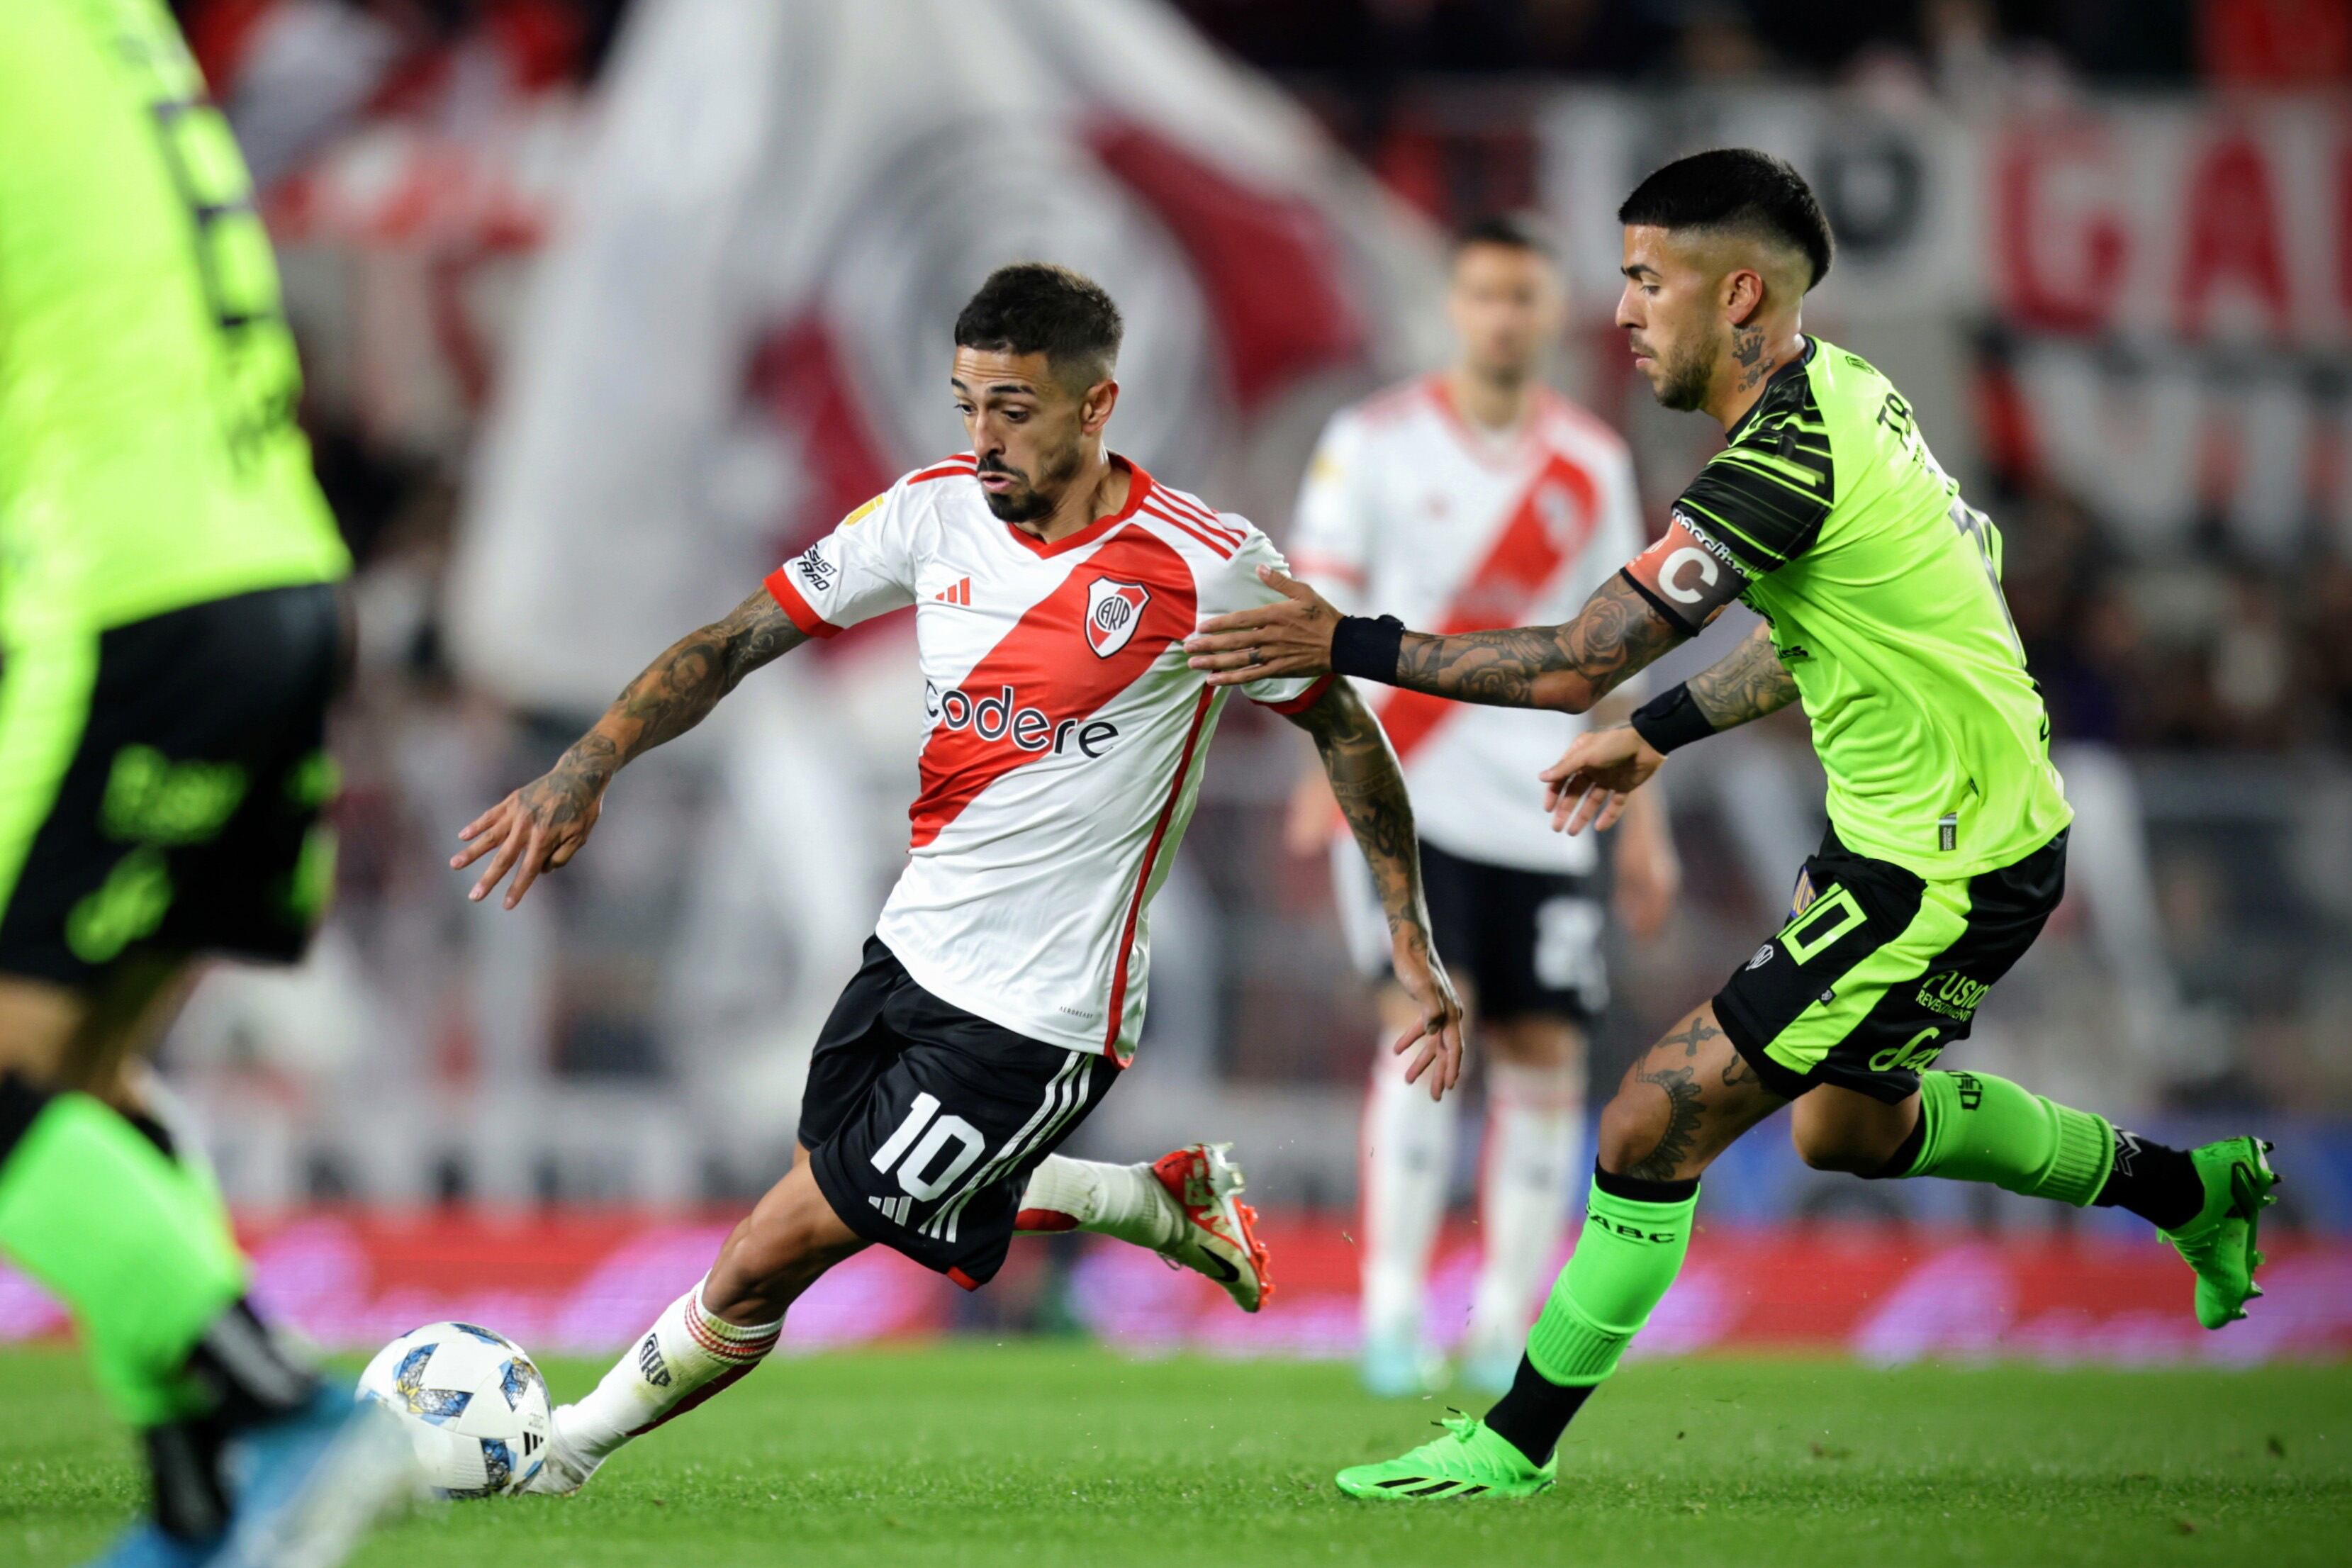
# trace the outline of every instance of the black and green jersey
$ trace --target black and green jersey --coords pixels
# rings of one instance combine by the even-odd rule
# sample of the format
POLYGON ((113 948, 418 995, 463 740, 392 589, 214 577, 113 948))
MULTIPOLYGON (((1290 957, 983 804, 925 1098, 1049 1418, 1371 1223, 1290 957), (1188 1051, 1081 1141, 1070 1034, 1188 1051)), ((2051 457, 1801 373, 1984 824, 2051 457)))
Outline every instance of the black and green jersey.
POLYGON ((293 419, 300 385, 295 349, 280 311, 277 271, 241 157, 162 0, 7 0, 0 5, 0 639, 10 648, 104 630, 217 597, 341 578, 350 566, 293 419))
POLYGON ((1737 594, 1769 621, 1779 657, 1796 681, 1828 781, 1828 814, 1840 838, 1852 851, 1889 861, 1933 881, 1970 877, 2019 861, 2050 841, 2072 818, 2048 753, 2048 721, 2000 589, 2001 539, 1986 517, 1967 506, 1919 434, 1906 399, 1865 360, 1813 338, 1804 359, 1782 369, 1674 506, 1675 530, 1690 535, 1678 565, 1674 534, 1650 553, 1667 565, 1635 576, 1636 584, 1688 625, 1703 606, 1737 594))

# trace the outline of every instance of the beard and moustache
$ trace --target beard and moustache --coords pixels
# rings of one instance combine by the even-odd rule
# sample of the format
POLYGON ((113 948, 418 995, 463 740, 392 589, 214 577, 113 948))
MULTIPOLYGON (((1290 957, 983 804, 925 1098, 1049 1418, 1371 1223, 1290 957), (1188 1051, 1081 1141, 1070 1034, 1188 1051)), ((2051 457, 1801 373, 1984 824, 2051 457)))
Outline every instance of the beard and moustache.
POLYGON ((1671 357, 1658 360, 1660 378, 1654 384, 1654 395, 1662 406, 1676 412, 1696 411, 1704 405, 1715 367, 1724 353, 1729 329, 1718 320, 1703 340, 1694 342, 1671 357))
POLYGON ((1079 443, 1074 441, 1066 447, 1041 458, 1039 479, 1031 483, 1024 474, 993 458, 982 458, 977 465, 977 474, 1005 476, 1016 481, 1015 488, 1002 492, 982 490, 986 504, 996 518, 1009 523, 1034 522, 1049 515, 1061 500, 1069 482, 1081 466, 1083 457, 1079 443))

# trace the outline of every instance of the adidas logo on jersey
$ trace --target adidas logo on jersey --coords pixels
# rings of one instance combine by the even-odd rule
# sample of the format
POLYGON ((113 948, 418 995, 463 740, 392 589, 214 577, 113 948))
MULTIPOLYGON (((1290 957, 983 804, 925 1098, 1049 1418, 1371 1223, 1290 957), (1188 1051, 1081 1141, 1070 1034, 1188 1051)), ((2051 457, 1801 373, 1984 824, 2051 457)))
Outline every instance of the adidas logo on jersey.
POLYGON ((935 602, 968 606, 971 605, 971 579, 967 575, 950 587, 932 595, 935 602))

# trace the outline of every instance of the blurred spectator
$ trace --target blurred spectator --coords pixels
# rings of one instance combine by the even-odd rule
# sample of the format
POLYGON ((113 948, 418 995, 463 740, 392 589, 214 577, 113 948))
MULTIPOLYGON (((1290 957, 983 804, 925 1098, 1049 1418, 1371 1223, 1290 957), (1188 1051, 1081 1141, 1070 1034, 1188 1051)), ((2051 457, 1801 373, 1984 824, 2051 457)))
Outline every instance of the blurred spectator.
POLYGON ((2257 747, 2280 747, 2300 738, 2290 714, 2294 665, 2285 613, 2279 590, 2265 574, 2242 566, 2231 575, 2221 626, 2217 629, 2210 656, 2210 679, 2223 740, 2257 747))

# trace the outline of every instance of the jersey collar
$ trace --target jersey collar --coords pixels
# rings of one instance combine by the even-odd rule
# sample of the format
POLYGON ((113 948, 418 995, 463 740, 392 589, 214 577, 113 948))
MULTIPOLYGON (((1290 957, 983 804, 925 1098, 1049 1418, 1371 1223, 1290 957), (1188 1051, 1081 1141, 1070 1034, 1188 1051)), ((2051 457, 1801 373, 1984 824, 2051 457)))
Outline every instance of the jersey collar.
POLYGON ((1053 542, 1043 542, 1011 522, 1003 524, 1014 540, 1039 558, 1049 558, 1091 544, 1129 520, 1139 510, 1154 483, 1148 472, 1130 459, 1115 452, 1108 458, 1112 464, 1127 470, 1130 478, 1129 492, 1124 504, 1115 512, 1097 519, 1077 531, 1053 542))
POLYGON ((1494 432, 1475 425, 1455 404, 1445 372, 1436 372, 1425 377, 1425 392, 1451 436, 1471 458, 1490 468, 1507 469, 1520 462, 1552 411, 1559 395, 1550 387, 1538 384, 1517 427, 1507 432, 1494 432))
POLYGON ((1807 334, 1804 338, 1805 349, 1799 358, 1779 368, 1769 377, 1756 400, 1726 434, 1727 444, 1736 443, 1748 424, 1753 420, 1770 396, 1777 384, 1801 372, 1810 363, 1818 346, 1818 339, 1807 334))

